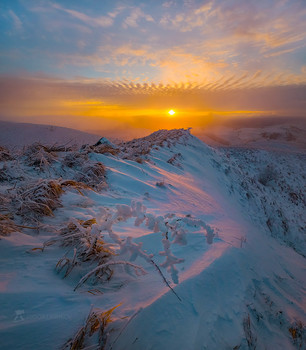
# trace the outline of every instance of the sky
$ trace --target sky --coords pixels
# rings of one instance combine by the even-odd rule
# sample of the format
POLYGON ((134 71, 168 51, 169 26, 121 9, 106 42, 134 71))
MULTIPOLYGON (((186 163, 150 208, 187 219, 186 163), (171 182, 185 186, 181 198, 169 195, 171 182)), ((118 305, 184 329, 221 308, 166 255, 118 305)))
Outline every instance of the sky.
POLYGON ((154 0, 140 1, 92 0, 81 1, 9 0, 0 0, 0 118, 6 120, 67 126, 93 132, 104 130, 120 130, 125 133, 132 129, 137 130, 139 134, 162 128, 187 127, 204 127, 224 118, 249 118, 255 116, 306 116, 306 0, 218 0, 205 1, 187 0, 178 1, 154 0), (171 108, 177 113, 172 116, 167 113, 171 108))

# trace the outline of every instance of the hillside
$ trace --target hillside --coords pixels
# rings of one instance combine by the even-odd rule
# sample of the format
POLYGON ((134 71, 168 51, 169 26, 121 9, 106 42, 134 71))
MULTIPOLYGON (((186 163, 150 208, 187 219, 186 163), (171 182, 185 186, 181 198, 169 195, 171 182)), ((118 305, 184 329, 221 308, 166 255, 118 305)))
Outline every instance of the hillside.
POLYGON ((16 123, 5 121, 0 121, 0 145, 4 145, 7 147, 21 147, 25 145, 29 145, 35 142, 39 142, 50 145, 56 144, 69 144, 70 146, 75 144, 79 146, 89 143, 90 144, 95 143, 99 138, 99 136, 83 132, 78 130, 50 125, 45 125, 25 123, 16 123))
POLYGON ((212 148, 190 134, 189 130, 159 130, 144 138, 129 141, 116 146, 107 144, 71 149, 34 144, 22 151, 10 151, 3 148, 0 152, 0 255, 1 349, 8 349, 177 349, 302 349, 306 346, 305 275, 305 211, 306 203, 305 194, 306 170, 305 154, 298 152, 283 153, 254 149, 226 147, 212 148))
POLYGON ((254 120, 246 121, 239 123, 229 122, 222 125, 211 126, 206 129, 195 130, 195 134, 206 143, 212 146, 223 147, 237 147, 269 150, 281 152, 306 152, 306 119, 302 118, 290 120, 285 121, 280 118, 275 118, 274 124, 260 125, 256 125, 261 122, 261 118, 256 124, 256 117, 254 120))

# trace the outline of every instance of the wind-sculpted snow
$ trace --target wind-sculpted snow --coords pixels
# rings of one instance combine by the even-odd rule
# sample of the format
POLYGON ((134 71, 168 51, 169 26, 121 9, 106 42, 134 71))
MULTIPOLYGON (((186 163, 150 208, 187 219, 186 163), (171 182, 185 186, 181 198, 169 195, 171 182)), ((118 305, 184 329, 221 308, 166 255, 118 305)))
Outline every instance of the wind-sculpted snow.
POLYGON ((300 154, 281 155, 264 151, 209 147, 190 134, 190 130, 159 130, 147 137, 115 145, 105 141, 76 148, 58 145, 48 146, 38 143, 21 150, 0 149, 0 300, 2 307, 0 319, 1 349, 134 349, 301 349, 305 347, 305 240, 305 158, 300 154))

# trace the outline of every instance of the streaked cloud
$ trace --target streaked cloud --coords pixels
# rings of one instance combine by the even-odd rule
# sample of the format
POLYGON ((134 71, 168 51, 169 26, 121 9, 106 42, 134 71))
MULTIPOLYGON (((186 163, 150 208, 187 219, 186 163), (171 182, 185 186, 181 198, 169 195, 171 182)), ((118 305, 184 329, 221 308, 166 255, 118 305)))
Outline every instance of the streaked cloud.
POLYGON ((75 18, 83 22, 89 26, 98 27, 108 27, 112 25, 113 24, 114 12, 112 16, 107 16, 91 17, 87 15, 82 12, 77 11, 65 8, 57 4, 53 4, 53 7, 58 10, 65 12, 75 18))
POLYGON ((16 15, 14 11, 10 10, 9 9, 8 13, 11 18, 15 29, 18 31, 22 30, 23 27, 22 22, 18 16, 16 15))

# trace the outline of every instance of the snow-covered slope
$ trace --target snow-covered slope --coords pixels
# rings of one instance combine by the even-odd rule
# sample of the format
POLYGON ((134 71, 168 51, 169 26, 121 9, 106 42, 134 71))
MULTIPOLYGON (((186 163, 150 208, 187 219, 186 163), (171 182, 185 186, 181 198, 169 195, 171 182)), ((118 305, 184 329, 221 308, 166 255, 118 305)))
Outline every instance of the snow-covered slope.
POLYGON ((306 121, 302 120, 295 124, 285 123, 278 125, 270 125, 258 127, 248 126, 235 127, 227 126, 207 128, 209 130, 201 130, 197 132, 197 136, 205 142, 213 146, 227 146, 271 150, 283 152, 295 152, 298 150, 304 152, 306 151, 306 121))
POLYGON ((1 150, 0 201, 2 238, 0 246, 1 349, 57 349, 62 347, 78 349, 221 349, 305 349, 305 178, 305 158, 300 154, 281 155, 263 151, 223 148, 211 148, 185 130, 170 130, 161 130, 145 138, 123 143, 116 148, 106 145, 86 147, 79 151, 59 150, 35 145, 21 153, 14 154, 6 150, 1 150))
POLYGON ((93 144, 99 140, 99 136, 68 128, 49 125, 45 125, 25 123, 16 123, 4 121, 0 121, 0 145, 9 147, 29 145, 35 142, 39 142, 51 145, 56 144, 69 144, 70 146, 76 144, 80 146, 88 143, 93 144))

